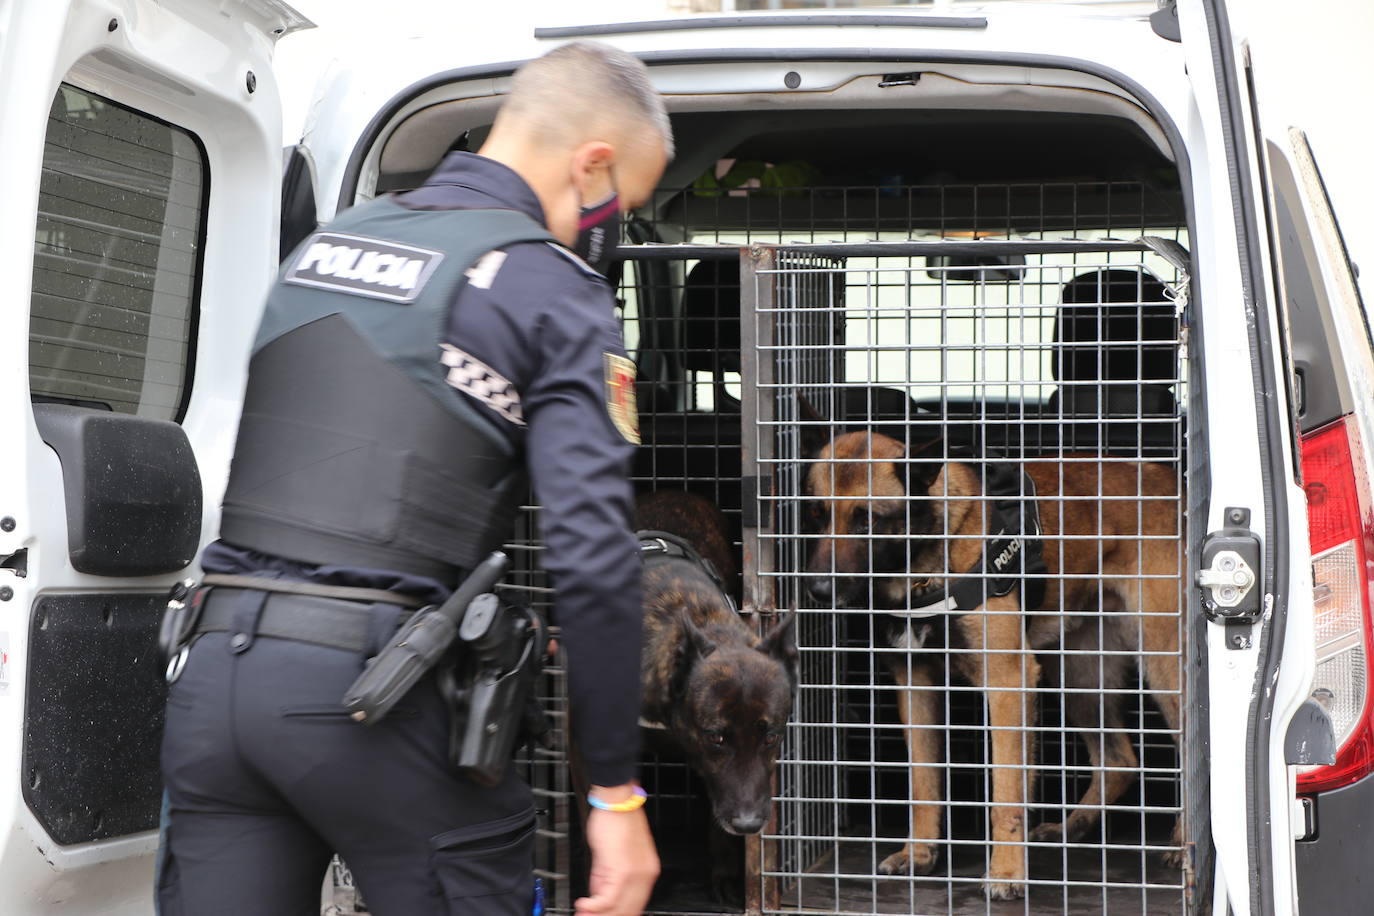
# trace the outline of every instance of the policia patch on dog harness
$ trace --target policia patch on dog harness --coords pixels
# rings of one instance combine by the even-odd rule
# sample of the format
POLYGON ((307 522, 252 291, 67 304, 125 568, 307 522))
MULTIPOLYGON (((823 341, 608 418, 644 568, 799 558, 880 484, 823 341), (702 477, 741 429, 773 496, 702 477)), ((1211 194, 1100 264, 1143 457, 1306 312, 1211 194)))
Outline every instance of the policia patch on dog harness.
POLYGON ((925 590, 911 596, 909 609, 884 612, 895 616, 913 618, 928 617, 943 613, 959 613, 973 610, 985 603, 988 598, 1005 596, 1019 586, 1023 613, 1037 610, 1044 599, 1046 567, 1043 558, 1040 523, 1034 481, 1018 467, 1005 462, 986 465, 985 495, 988 499, 988 527, 994 534, 986 540, 980 561, 958 578, 951 578, 944 586, 925 590))
POLYGON ((609 417, 617 430, 628 442, 637 445, 641 443, 635 389, 636 366, 630 359, 606 351, 604 355, 605 371, 606 404, 609 417))
POLYGON ((310 237, 301 247, 298 257, 282 278, 283 282, 347 293, 400 303, 409 303, 418 296, 443 259, 442 252, 374 238, 337 233, 319 232, 310 237))

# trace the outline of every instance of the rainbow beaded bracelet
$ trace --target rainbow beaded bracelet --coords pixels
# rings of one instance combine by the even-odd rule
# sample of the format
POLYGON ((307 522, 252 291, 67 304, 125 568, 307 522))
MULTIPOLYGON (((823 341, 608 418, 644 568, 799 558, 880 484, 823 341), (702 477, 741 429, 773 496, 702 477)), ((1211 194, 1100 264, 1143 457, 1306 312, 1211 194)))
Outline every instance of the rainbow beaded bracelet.
POLYGON ((634 794, 627 800, 620 802, 612 803, 602 800, 591 794, 587 796, 588 804, 595 808, 602 810, 621 813, 634 811, 642 807, 647 800, 647 793, 641 786, 635 785, 634 794))

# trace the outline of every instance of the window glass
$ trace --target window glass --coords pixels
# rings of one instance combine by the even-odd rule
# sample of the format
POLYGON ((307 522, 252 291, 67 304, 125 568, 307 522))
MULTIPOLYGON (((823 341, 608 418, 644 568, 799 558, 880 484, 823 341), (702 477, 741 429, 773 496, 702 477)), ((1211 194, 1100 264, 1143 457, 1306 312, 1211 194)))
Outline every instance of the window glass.
POLYGON ((62 85, 50 111, 41 179, 30 323, 30 383, 33 400, 77 404, 163 419, 178 417, 187 381, 199 278, 207 171, 199 142, 186 131, 71 86, 62 85))

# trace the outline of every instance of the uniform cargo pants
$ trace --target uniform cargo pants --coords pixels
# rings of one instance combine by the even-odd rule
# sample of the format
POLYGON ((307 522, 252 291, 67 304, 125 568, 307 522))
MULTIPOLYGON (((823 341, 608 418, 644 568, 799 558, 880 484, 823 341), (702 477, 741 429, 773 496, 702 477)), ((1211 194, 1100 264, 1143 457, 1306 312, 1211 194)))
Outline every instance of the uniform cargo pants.
MULTIPOLYGON (((163 916, 319 916, 321 883, 333 852, 343 856, 374 916, 529 916, 533 903, 532 857, 535 823, 530 792, 510 769, 501 784, 491 790, 454 775, 448 764, 449 717, 431 676, 421 681, 381 723, 367 728, 349 719, 340 699, 370 656, 395 633, 398 609, 378 604, 372 651, 351 652, 246 632, 203 634, 194 645, 180 678, 170 686, 161 765, 170 800, 169 853, 157 890, 163 916)), ((208 600, 291 606, 310 598, 257 592, 212 592, 208 600)))

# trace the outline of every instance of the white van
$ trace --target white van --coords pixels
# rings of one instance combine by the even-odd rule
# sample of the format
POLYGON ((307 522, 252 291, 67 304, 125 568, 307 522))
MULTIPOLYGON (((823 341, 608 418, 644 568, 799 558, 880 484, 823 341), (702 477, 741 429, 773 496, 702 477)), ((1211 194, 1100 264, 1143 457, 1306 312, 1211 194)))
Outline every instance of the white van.
MULTIPOLYGON (((305 140, 282 159, 273 41, 309 24, 278 0, 0 0, 0 367, 0 814, 0 878, 6 914, 149 913, 160 794, 157 755, 164 690, 154 639, 168 587, 194 574, 197 551, 214 536, 258 308, 280 260, 315 226, 353 203, 419 184, 448 151, 478 148, 517 64, 571 38, 610 40, 647 61, 673 117, 678 151, 654 199, 628 222, 617 283, 627 345, 638 362, 642 436, 636 487, 688 489, 713 499, 730 518, 742 566, 742 611, 763 626, 780 607, 800 606, 801 684, 777 779, 774 821, 737 851, 709 839, 700 788, 668 748, 643 761, 666 871, 651 908, 659 912, 1339 914, 1368 908, 1374 759, 1369 571, 1374 539, 1374 361, 1360 289, 1302 130, 1257 122, 1245 38, 1229 30, 1225 0, 1182 0, 1147 18, 1011 3, 975 11, 738 14, 545 30, 456 59, 443 34, 359 61, 317 96, 305 140), (953 651, 937 637, 895 650, 875 639, 872 612, 818 601, 805 586, 817 533, 801 479, 807 423, 831 436, 864 427, 962 461, 1163 468, 1169 492, 1095 494, 1142 519, 1126 549, 1171 545, 1174 566, 1097 587, 1098 605, 1065 610, 1110 614, 1132 589, 1171 597, 1134 610, 1170 621, 1174 647, 1145 658, 1137 646, 1038 644, 1042 678, 1021 687, 1036 715, 1020 724, 1026 878, 1009 901, 985 898, 996 737, 981 692, 948 673, 899 688, 884 671, 898 650, 937 664, 953 651), (1144 666, 1162 666, 1181 717, 1162 716, 1144 666), (885 866, 908 842, 934 851, 923 868, 885 866), (1068 839, 1049 828, 1076 810, 1094 823, 1068 839), (908 712, 918 697, 940 715, 917 723, 908 712), (918 771, 935 772, 938 797, 920 794, 918 771)), ((554 909, 569 909, 580 879, 580 841, 560 730, 522 758, 543 807, 538 867, 554 909)), ((515 583, 543 602, 533 508, 512 541, 530 548, 515 583)), ((1090 520, 1056 527, 1061 542, 1102 540, 1090 520)), ((1069 496, 1045 496, 1039 511, 1074 514, 1069 496)), ((561 673, 546 678, 546 703, 561 711, 561 673)))

